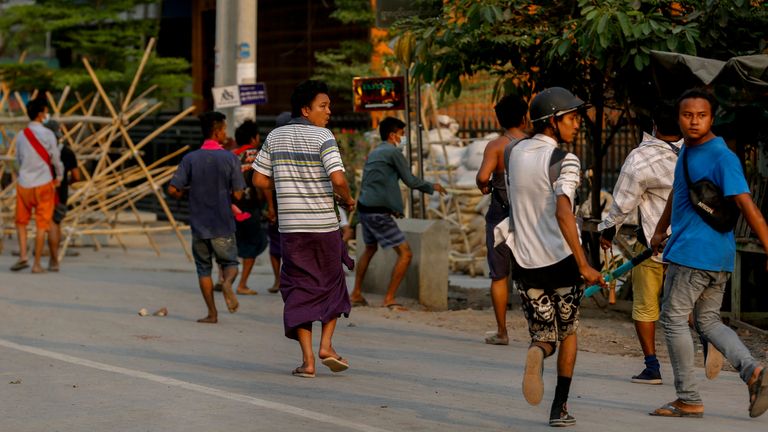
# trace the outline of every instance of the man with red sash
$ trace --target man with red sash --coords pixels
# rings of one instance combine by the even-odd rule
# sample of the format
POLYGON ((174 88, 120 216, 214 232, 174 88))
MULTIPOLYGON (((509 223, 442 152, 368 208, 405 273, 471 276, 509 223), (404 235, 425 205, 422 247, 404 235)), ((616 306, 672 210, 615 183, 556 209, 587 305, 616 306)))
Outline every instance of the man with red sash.
POLYGON ((30 101, 26 107, 28 116, 31 120, 27 127, 16 135, 16 158, 19 169, 16 192, 17 199, 15 220, 19 245, 19 260, 11 267, 11 271, 18 271, 29 267, 27 259, 27 226, 33 213, 35 217, 36 233, 32 273, 41 273, 45 271, 41 266, 40 261, 47 233, 51 225, 56 199, 56 188, 64 175, 56 138, 52 131, 42 125, 48 118, 48 108, 44 99, 39 98, 30 101))

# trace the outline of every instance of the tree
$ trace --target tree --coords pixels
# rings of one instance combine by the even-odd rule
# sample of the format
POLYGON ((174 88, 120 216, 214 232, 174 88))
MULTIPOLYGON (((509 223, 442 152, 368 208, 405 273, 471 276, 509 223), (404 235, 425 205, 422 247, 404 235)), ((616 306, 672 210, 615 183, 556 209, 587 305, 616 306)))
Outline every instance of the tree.
POLYGON ((395 51, 402 61, 415 61, 414 74, 429 82, 435 82, 439 91, 459 96, 464 78, 486 70, 497 77, 496 94, 516 93, 528 96, 545 87, 559 85, 570 89, 595 107, 594 117, 585 117, 588 142, 592 149, 592 217, 599 217, 599 192, 601 187, 602 160, 618 128, 627 122, 633 107, 648 105, 648 98, 653 95, 648 67, 650 50, 672 51, 720 58, 762 52, 765 48, 768 29, 768 12, 761 3, 742 0, 708 0, 686 1, 654 0, 574 0, 558 2, 539 2, 527 0, 456 0, 444 3, 441 15, 431 18, 410 18, 399 23, 401 37, 395 51), (618 115, 607 118, 606 109, 617 109, 618 115), (604 137, 604 126, 610 131, 604 137))
MULTIPOLYGON (((36 3, 6 7, 0 15, 0 57, 25 51, 32 56, 43 54, 47 32, 51 34, 61 69, 53 69, 43 62, 37 61, 21 64, 0 66, 0 79, 11 83, 13 88, 19 90, 48 89, 60 90, 67 86, 75 90, 91 89, 91 81, 79 58, 87 57, 106 88, 127 88, 134 75, 149 37, 157 36, 159 21, 147 18, 139 13, 143 7, 160 3, 160 0, 87 0, 74 2, 66 0, 41 0, 36 3)), ((156 84, 160 90, 155 95, 165 100, 181 96, 189 80, 188 74, 189 65, 186 60, 178 58, 161 58, 154 55, 149 60, 138 90, 142 90, 156 84)))
MULTIPOLYGON (((354 40, 349 40, 341 43, 340 47, 325 50, 314 53, 318 66, 318 72, 314 74, 313 79, 322 80, 328 85, 330 90, 336 94, 341 101, 351 104, 352 98, 351 87, 353 78, 372 75, 371 57, 374 51, 372 41, 354 40)), ((335 9, 330 16, 345 25, 372 25, 374 21, 370 0, 336 0, 334 4, 335 9)))

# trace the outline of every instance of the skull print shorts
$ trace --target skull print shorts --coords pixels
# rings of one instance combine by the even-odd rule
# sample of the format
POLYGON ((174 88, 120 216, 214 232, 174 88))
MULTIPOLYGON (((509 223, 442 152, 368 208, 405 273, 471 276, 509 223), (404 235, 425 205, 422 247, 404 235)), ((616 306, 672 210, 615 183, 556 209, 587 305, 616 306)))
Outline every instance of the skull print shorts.
POLYGON ((522 306, 525 316, 528 321, 529 330, 532 341, 553 343, 564 340, 568 336, 575 333, 578 326, 578 308, 584 292, 583 286, 573 286, 564 288, 548 289, 529 288, 520 290, 520 295, 522 299, 522 306))

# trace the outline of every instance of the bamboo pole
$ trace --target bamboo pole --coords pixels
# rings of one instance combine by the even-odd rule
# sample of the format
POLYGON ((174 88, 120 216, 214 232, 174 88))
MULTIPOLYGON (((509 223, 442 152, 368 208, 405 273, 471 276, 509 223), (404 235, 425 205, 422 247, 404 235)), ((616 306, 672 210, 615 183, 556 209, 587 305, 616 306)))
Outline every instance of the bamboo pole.
POLYGON ((155 43, 155 37, 149 39, 149 41, 142 57, 139 67, 134 76, 134 78, 130 86, 122 106, 122 111, 126 111, 135 90, 151 53, 154 47, 155 43))

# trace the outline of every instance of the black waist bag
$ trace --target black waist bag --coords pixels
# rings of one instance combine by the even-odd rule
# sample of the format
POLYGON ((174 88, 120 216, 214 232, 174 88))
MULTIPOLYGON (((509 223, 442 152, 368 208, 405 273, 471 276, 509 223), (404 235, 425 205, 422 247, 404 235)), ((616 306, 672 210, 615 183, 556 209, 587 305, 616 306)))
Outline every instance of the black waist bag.
POLYGON ((718 232, 726 233, 732 231, 735 227, 739 214, 739 210, 734 200, 723 196, 722 189, 710 180, 703 179, 693 183, 690 178, 687 163, 687 150, 683 154, 684 174, 688 189, 688 195, 695 211, 703 220, 707 224, 718 232))

